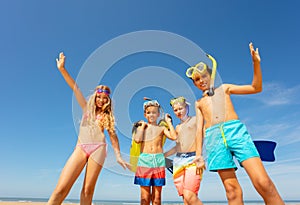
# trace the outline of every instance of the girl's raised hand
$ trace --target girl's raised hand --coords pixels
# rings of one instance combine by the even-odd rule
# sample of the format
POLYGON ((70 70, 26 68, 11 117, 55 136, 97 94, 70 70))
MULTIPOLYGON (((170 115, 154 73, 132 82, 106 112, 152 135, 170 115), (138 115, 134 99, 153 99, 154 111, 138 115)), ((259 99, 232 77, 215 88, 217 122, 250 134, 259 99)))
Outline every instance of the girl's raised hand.
POLYGON ((64 67, 65 61, 65 56, 62 51, 59 55, 59 59, 56 59, 57 64, 57 68, 61 71, 61 70, 65 69, 65 65, 64 67))
POLYGON ((250 52, 252 57, 253 62, 260 62, 261 60, 258 49, 257 47, 255 51, 254 48, 252 41, 249 45, 250 52))

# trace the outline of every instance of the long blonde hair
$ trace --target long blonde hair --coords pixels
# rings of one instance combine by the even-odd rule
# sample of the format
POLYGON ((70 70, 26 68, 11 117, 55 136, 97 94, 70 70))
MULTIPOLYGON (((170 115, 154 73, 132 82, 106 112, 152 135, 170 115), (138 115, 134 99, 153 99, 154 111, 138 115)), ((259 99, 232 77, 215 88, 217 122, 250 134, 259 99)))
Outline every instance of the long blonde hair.
POLYGON ((96 117, 96 110, 97 108, 95 103, 96 97, 99 88, 105 92, 108 99, 108 102, 102 107, 101 114, 102 116, 100 121, 99 119, 99 123, 98 125, 101 129, 105 129, 109 132, 114 132, 115 130, 115 121, 113 113, 111 99, 109 95, 110 93, 110 88, 104 85, 100 85, 95 88, 94 92, 89 98, 87 102, 86 109, 86 118, 88 122, 90 125, 95 123, 96 117))

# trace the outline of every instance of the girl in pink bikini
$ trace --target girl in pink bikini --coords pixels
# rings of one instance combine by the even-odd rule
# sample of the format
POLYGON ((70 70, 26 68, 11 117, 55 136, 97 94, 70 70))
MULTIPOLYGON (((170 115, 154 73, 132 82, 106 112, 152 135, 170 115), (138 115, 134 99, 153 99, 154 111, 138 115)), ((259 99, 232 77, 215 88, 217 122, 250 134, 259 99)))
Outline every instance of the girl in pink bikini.
POLYGON ((69 74, 65 68, 65 57, 63 53, 60 52, 59 59, 56 59, 58 68, 64 78, 73 91, 77 100, 83 111, 83 115, 79 131, 78 141, 73 153, 68 160, 61 173, 58 183, 47 204, 50 205, 61 204, 68 194, 72 186, 82 171, 85 166, 86 170, 84 182, 80 198, 80 204, 91 204, 96 182, 104 163, 106 155, 106 143, 104 133, 104 129, 106 129, 109 135, 116 157, 118 163, 125 169, 129 166, 121 157, 118 138, 115 132, 114 119, 111 106, 110 91, 109 87, 102 85, 97 86, 87 102, 73 78, 69 74))

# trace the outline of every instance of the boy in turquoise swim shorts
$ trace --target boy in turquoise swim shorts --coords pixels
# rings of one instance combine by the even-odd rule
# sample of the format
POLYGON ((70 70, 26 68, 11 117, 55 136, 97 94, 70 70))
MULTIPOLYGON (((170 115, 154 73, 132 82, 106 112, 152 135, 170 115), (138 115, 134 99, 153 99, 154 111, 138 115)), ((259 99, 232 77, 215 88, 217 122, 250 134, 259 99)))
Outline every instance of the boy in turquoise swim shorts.
MULTIPOLYGON (((139 121, 139 125, 135 134, 134 139, 136 143, 141 143, 141 153, 138 160, 137 168, 134 181, 134 184, 140 185, 141 195, 141 204, 149 205, 152 200, 152 204, 161 204, 161 194, 162 188, 165 184, 165 160, 163 152, 163 141, 164 135, 168 138, 172 140, 177 139, 171 137, 170 132, 166 127, 162 126, 158 126, 157 121, 160 114, 160 107, 159 103, 155 100, 151 100, 145 102, 143 106, 144 111, 144 115, 147 120, 147 123, 143 121, 139 121)), ((166 116, 165 119, 170 128, 171 123, 171 119, 166 116)))
MULTIPOLYGON (((240 122, 237 114, 234 109, 230 96, 232 94, 254 94, 262 91, 262 75, 260 65, 260 56, 257 48, 255 51, 251 42, 249 46, 254 68, 253 80, 251 85, 245 85, 223 84, 216 88, 212 96, 208 91, 210 87, 211 73, 211 69, 204 63, 200 63, 195 66, 188 69, 189 73, 188 77, 192 79, 195 86, 199 89, 203 91, 203 97, 198 100, 195 104, 196 110, 196 116, 198 120, 198 130, 205 129, 205 137, 204 142, 206 149, 208 170, 218 172, 226 191, 226 195, 228 200, 228 204, 243 204, 242 190, 235 174, 236 166, 233 160, 233 155, 244 168, 249 176, 256 190, 262 197, 265 203, 271 205, 280 205, 284 203, 271 179, 268 175, 264 167, 254 144, 244 124, 240 122)), ((200 144, 196 146, 202 146, 200 144)))

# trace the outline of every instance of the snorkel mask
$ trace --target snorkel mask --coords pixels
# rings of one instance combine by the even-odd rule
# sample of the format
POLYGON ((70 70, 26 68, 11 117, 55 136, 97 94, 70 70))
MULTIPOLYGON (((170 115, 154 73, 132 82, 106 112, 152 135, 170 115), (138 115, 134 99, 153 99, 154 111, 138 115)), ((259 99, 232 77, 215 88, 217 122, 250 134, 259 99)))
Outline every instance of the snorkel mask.
MULTIPOLYGON (((143 103, 143 107, 144 113, 145 111, 148 107, 153 106, 158 107, 159 112, 162 113, 163 116, 163 111, 160 105, 157 100, 153 100, 149 98, 145 97, 144 98, 145 102, 143 103)), ((136 127, 136 128, 142 125, 140 122, 136 122, 135 124, 134 122, 134 127, 136 127)))
POLYGON ((148 100, 143 103, 143 108, 144 112, 149 106, 154 106, 160 108, 160 105, 157 100, 153 100, 149 99, 150 100, 146 99, 148 100))
MULTIPOLYGON (((186 74, 186 76, 192 79, 195 73, 203 74, 207 71, 208 67, 204 62, 199 62, 199 63, 187 69, 186 74)), ((217 64, 216 60, 211 56, 208 54, 205 55, 212 61, 212 70, 211 77, 210 86, 209 90, 203 92, 206 93, 207 93, 208 96, 213 96, 214 94, 214 84, 216 72, 217 64)))
POLYGON ((145 97, 144 98, 145 102, 143 103, 143 107, 144 111, 145 113, 145 111, 149 106, 153 106, 158 107, 159 112, 160 116, 158 120, 159 120, 159 122, 163 120, 164 120, 164 115, 165 117, 164 111, 162 107, 158 102, 157 100, 152 100, 151 98, 145 97))
POLYGON ((170 106, 171 104, 172 108, 175 103, 179 103, 189 105, 189 103, 187 103, 185 98, 183 96, 179 96, 181 97, 174 98, 170 100, 170 106))
POLYGON ((188 68, 186 72, 186 76, 190 78, 193 78, 195 73, 203 74, 207 71, 207 67, 208 67, 205 63, 201 62, 199 62, 199 63, 195 65, 190 67, 191 68, 188 68))

